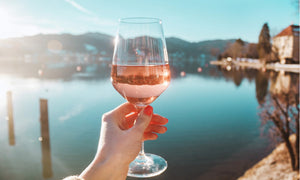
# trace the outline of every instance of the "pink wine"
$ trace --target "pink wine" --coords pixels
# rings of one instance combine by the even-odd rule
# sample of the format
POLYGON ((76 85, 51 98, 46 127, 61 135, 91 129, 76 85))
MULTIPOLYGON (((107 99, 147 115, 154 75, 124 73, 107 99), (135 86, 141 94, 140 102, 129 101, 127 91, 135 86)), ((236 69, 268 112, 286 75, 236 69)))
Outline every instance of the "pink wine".
POLYGON ((167 64, 165 65, 158 65, 140 66, 118 65, 113 65, 112 68, 111 75, 112 79, 112 83, 115 89, 129 102, 138 105, 147 105, 151 103, 165 90, 166 90, 170 82, 170 72, 169 65, 167 64))

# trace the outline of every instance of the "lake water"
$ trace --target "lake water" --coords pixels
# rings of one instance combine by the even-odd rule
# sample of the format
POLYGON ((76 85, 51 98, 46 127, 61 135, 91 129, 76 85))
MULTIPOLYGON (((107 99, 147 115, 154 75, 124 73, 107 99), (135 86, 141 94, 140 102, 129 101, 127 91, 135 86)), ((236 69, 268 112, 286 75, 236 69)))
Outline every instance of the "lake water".
MULTIPOLYGON (((257 98, 261 88, 267 90, 270 86, 269 79, 263 83, 263 87, 258 87, 257 79, 259 72, 252 70, 244 71, 227 71, 211 66, 199 73, 188 71, 185 77, 180 77, 179 73, 175 74, 168 89, 153 103, 154 111, 168 118, 167 133, 159 136, 158 140, 145 142, 145 151, 160 155, 168 161, 168 169, 163 174, 151 179, 235 179, 263 157, 270 152, 270 144, 267 138, 261 135, 261 121, 258 115, 259 105, 257 98)), ((78 174, 89 164, 95 154, 101 125, 101 115, 126 101, 113 89, 108 76, 97 78, 71 78, 67 80, 61 79, 44 79, 33 77, 25 77, 0 74, 0 179, 20 180, 61 179, 69 175, 78 174), (39 102, 40 98, 48 99, 49 126, 40 123, 40 111, 39 102), (7 107, 6 94, 8 90, 12 91, 13 121, 7 119, 7 107), (39 138, 43 132, 44 139, 39 138), (45 128, 40 128, 47 126, 45 133, 45 128)))

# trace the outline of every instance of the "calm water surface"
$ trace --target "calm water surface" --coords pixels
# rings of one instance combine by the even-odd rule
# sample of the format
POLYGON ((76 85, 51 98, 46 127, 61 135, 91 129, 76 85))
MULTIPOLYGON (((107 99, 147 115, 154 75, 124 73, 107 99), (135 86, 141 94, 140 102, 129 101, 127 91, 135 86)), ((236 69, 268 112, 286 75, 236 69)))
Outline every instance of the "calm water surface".
MULTIPOLYGON (((101 115, 126 101, 113 89, 108 77, 95 80, 88 80, 72 79, 67 81, 32 78, 23 78, 0 75, 0 179, 21 180, 60 179, 69 175, 80 173, 89 163, 95 154, 101 125, 101 115), (41 128, 39 102, 40 98, 48 99, 49 123, 49 139, 41 139, 41 128), (13 106, 13 124, 6 119, 7 113, 6 94, 7 90, 12 90, 13 106)), ((169 167, 165 173, 152 179, 235 179, 270 151, 269 143, 265 137, 261 136, 260 121, 258 114, 259 103, 256 98, 256 87, 255 80, 243 79, 239 81, 213 77, 187 73, 186 77, 178 77, 173 79, 169 88, 153 103, 154 111, 169 119, 167 134, 162 135, 155 141, 146 141, 145 146, 145 151, 163 156, 168 161, 169 167)))

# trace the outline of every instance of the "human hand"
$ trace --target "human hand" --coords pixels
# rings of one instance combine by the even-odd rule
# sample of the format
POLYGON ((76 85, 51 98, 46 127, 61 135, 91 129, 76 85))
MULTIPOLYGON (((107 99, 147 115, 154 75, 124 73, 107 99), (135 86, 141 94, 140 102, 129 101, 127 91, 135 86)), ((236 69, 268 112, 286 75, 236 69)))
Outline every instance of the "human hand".
POLYGON ((167 119, 159 115, 153 113, 153 109, 150 105, 140 111, 133 105, 129 103, 124 103, 115 109, 107 113, 102 116, 102 122, 100 138, 97 152, 94 160, 84 172, 80 176, 86 180, 93 179, 125 179, 127 174, 128 168, 131 161, 133 161, 138 154, 143 140, 154 140, 158 137, 156 133, 165 133, 167 129, 164 125, 169 121, 167 119))

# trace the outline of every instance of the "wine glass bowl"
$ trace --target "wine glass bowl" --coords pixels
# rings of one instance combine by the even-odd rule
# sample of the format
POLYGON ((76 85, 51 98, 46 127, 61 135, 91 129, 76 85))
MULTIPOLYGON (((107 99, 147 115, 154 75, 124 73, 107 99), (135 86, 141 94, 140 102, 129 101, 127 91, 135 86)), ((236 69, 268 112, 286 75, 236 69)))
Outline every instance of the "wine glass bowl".
POLYGON ((169 64, 165 65, 145 65, 147 66, 135 65, 131 66, 125 65, 112 65, 112 83, 115 89, 129 102, 138 106, 145 106, 152 103, 168 86, 170 81, 169 64))
MULTIPOLYGON (((116 36, 114 53, 112 62, 111 77, 112 84, 115 89, 129 102, 136 105, 137 108, 142 108, 150 104, 155 100, 166 90, 169 85, 171 77, 167 51, 165 39, 162 27, 162 20, 155 18, 145 18, 139 17, 137 18, 126 18, 120 19, 118 32, 116 36)), ((130 165, 128 173, 128 176, 139 177, 151 177, 161 174, 167 167, 167 162, 162 157, 144 152, 143 146, 142 144, 142 149, 138 156, 130 165)))

